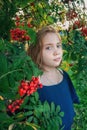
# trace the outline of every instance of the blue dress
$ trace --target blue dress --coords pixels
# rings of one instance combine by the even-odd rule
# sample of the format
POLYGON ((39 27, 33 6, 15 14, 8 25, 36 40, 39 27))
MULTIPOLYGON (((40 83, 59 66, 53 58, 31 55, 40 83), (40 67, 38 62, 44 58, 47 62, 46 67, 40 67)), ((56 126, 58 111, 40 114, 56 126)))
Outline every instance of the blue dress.
POLYGON ((56 104, 54 105, 60 105, 61 109, 61 111, 65 112, 64 113, 64 116, 62 120, 63 124, 62 122, 62 126, 64 126, 64 129, 62 130, 71 130, 71 126, 73 122, 73 119, 75 115, 73 104, 74 103, 79 103, 79 100, 73 85, 68 75, 64 70, 63 72, 63 80, 59 83, 55 85, 47 86, 43 86, 43 88, 39 89, 38 90, 39 95, 40 99, 42 102, 47 101, 50 103, 53 102, 56 104))

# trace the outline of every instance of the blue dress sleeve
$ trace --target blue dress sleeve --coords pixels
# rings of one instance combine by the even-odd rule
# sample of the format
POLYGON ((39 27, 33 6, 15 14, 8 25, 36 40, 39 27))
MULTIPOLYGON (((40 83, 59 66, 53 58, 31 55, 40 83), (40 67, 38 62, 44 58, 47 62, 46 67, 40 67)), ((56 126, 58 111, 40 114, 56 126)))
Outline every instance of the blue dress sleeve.
POLYGON ((80 103, 78 96, 72 82, 68 74, 64 71, 65 76, 67 80, 69 86, 70 92, 72 99, 73 103, 78 103, 76 104, 80 103))

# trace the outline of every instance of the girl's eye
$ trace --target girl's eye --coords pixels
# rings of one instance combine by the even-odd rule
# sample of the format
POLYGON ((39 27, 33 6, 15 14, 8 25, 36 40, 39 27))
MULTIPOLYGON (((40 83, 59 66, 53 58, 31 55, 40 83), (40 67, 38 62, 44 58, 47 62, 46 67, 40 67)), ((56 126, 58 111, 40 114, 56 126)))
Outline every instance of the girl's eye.
POLYGON ((50 46, 46 47, 46 50, 51 50, 52 48, 53 47, 50 46))
POLYGON ((62 45, 60 44, 56 46, 58 47, 56 48, 62 48, 62 45))

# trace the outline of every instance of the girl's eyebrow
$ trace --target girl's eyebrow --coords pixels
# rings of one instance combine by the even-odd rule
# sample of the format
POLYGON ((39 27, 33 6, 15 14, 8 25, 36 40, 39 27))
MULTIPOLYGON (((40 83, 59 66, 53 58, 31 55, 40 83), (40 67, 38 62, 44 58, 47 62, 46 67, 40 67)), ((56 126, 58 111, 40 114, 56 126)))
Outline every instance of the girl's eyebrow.
POLYGON ((48 43, 44 44, 45 46, 50 45, 54 45, 51 43, 48 43))
MULTIPOLYGON (((44 44, 44 46, 51 45, 53 45, 53 43, 48 43, 44 44)), ((56 43, 57 45, 62 43, 60 42, 56 43)))

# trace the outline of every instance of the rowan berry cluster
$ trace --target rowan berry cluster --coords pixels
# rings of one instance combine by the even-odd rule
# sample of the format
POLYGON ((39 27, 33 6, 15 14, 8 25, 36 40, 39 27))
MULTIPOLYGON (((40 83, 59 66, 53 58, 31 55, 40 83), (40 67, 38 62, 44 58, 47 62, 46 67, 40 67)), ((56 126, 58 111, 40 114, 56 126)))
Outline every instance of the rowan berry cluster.
POLYGON ((15 101, 10 104, 9 104, 7 108, 8 108, 8 111, 11 111, 9 112, 14 113, 18 108, 19 110, 20 106, 23 102, 26 96, 30 96, 32 94, 37 91, 38 88, 42 88, 42 84, 40 82, 38 77, 32 77, 31 81, 27 82, 29 81, 22 80, 19 87, 19 92, 18 90, 20 97, 21 95, 21 99, 19 99, 15 101))
POLYGON ((20 21, 20 17, 16 16, 16 17, 15 21, 16 20, 15 24, 16 26, 20 26, 20 25, 24 26, 24 25, 23 21, 21 25, 20 21))
POLYGON ((77 13, 73 10, 70 10, 66 15, 69 20, 73 19, 77 17, 77 13))
POLYGON ((19 109, 21 104, 23 103, 23 99, 19 99, 15 101, 8 105, 8 107, 7 107, 10 112, 13 113, 18 109, 19 109))
POLYGON ((83 36, 85 36, 86 38, 87 34, 87 27, 82 27, 81 31, 83 36))
MULTIPOLYGON (((16 24, 17 28, 13 29, 10 30, 11 38, 13 41, 24 42, 25 41, 29 41, 30 40, 30 36, 28 35, 26 30, 23 30, 23 27, 26 26, 24 22, 22 21, 21 21, 20 17, 16 16, 15 22, 15 26, 16 24)), ((27 23, 27 27, 30 27, 28 28, 32 27, 31 23, 27 23)))
POLYGON ((21 81, 21 85, 19 87, 19 92, 20 96, 28 95, 26 96, 28 96, 33 93, 38 89, 36 88, 42 88, 42 84, 40 82, 39 84, 39 79, 36 77, 32 77, 32 80, 29 82, 27 82, 23 80, 21 81))
MULTIPOLYGON (((21 21, 20 17, 16 16, 16 17, 15 21, 16 19, 15 25, 18 27, 20 27, 23 26, 21 27, 25 26, 25 22, 21 22, 21 21)), ((27 22, 27 27, 31 28, 32 26, 33 25, 29 22, 31 21, 27 22)))
POLYGON ((82 26, 80 21, 78 20, 76 20, 73 24, 73 29, 81 28, 82 26))
POLYGON ((29 41, 30 39, 30 37, 28 36, 26 31, 19 28, 14 29, 10 30, 11 38, 12 40, 21 42, 25 41, 29 41))

